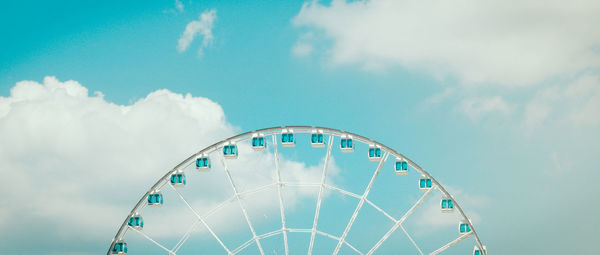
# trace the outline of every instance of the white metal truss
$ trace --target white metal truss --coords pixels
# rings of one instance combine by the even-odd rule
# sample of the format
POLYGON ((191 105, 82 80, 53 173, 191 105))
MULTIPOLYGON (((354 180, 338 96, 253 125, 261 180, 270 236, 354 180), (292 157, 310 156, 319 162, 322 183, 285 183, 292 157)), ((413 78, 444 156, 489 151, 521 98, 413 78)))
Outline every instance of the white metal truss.
POLYGON ((378 176, 379 172, 387 159, 389 153, 386 151, 380 159, 379 163, 375 171, 358 204, 340 239, 332 255, 337 255, 349 231, 353 224, 369 193, 374 183, 377 176, 378 176))
POLYGON ((424 254, 420 248, 409 234, 401 224, 400 227, 408 238, 418 251, 421 255, 425 255, 424 254))
POLYGON ((276 170, 276 180, 278 193, 279 203, 280 214, 281 220, 284 243, 285 255, 289 255, 288 239, 287 237, 286 226, 284 206, 282 191, 282 185, 280 173, 279 163, 279 159, 277 147, 277 142, 276 135, 272 135, 275 162, 276 170))
POLYGON ((270 184, 263 185, 253 189, 241 192, 238 193, 240 197, 244 197, 249 196, 256 193, 260 192, 269 188, 277 185, 277 183, 268 183, 270 184))
MULTIPOLYGON (((198 223, 200 223, 200 220, 195 221, 188 229, 184 235, 173 248, 172 251, 176 253, 187 240, 198 223)), ((268 188, 276 185, 276 183, 272 183, 261 186, 254 189, 239 193, 240 197, 248 196, 252 194, 257 193, 268 188)), ((205 219, 229 203, 236 199, 235 195, 208 211, 203 217, 205 219)))
POLYGON ((430 253, 430 255, 434 255, 438 254, 447 249, 459 243, 463 240, 472 235, 472 232, 470 232, 466 234, 460 236, 456 239, 443 246, 437 250, 434 251, 430 253))
POLYGON ((328 139, 328 144, 327 151, 324 162, 322 175, 316 207, 311 234, 308 255, 311 255, 313 250, 314 242, 317 231, 317 227, 320 210, 322 201, 323 191, 325 187, 325 183, 326 181, 328 164, 333 142, 333 136, 330 135, 328 139))
POLYGON ((330 185, 325 185, 325 187, 332 190, 337 191, 345 195, 347 195, 361 200, 362 196, 337 187, 330 185))
MULTIPOLYGON (((239 253, 252 244, 253 239, 249 239, 241 245, 235 249, 232 253, 235 254, 239 253)), ((256 238, 261 239, 273 236, 285 232, 281 229, 279 229, 259 236, 256 238)), ((329 233, 317 230, 315 233, 322 236, 327 237, 334 240, 339 241, 341 237, 338 237, 329 233)), ((288 228, 286 232, 297 233, 312 233, 312 229, 304 229, 292 228, 288 228)), ((358 254, 363 255, 365 253, 360 252, 356 247, 345 241, 342 243, 346 245, 358 254)))
POLYGON ((328 237, 335 240, 340 241, 344 244, 345 244, 349 247, 356 252, 361 255, 363 255, 363 253, 361 252, 353 246, 347 242, 338 237, 332 235, 321 231, 317 231, 318 234, 328 237))
POLYGON ((365 199, 365 203, 366 202, 378 211, 384 215, 389 219, 394 222, 398 221, 392 216, 382 209, 369 200, 367 199, 365 199))
MULTIPOLYGON (((433 187, 426 192, 422 196, 400 219, 396 219, 387 212, 379 207, 377 205, 365 198, 365 202, 369 203, 374 208, 394 222, 395 222, 394 226, 383 236, 373 248, 365 254, 371 254, 375 252, 399 227, 421 255, 425 255, 410 235, 401 224, 434 192, 435 187, 433 187)), ((330 238, 339 242, 341 238, 320 230, 291 228, 284 228, 282 225, 282 228, 265 234, 259 235, 255 238, 251 238, 235 249, 229 254, 237 254, 249 246, 258 239, 258 240, 279 234, 282 234, 288 232, 309 233, 323 236, 330 238)), ((331 185, 323 185, 327 188, 341 193, 350 197, 361 199, 361 196, 341 188, 331 185)), ((447 244, 433 253, 437 254, 447 249, 470 236, 473 233, 468 233, 447 244)), ((215 213, 225 205, 235 199, 235 196, 234 196, 207 212, 202 218, 205 218, 215 213)), ((364 254, 351 244, 344 240, 343 244, 347 246, 359 254, 364 254)), ((176 249, 171 249, 172 253, 176 253, 181 246, 185 241, 180 241, 176 249)), ((294 186, 301 185, 301 183, 286 183, 286 185, 294 186)), ((247 192, 253 192, 266 186, 273 186, 271 185, 265 185, 247 192)), ((187 236, 189 236, 190 229, 188 229, 187 236)), ((316 184, 307 184, 313 187, 316 184)), ((194 227, 193 224, 190 228, 194 227)))
POLYGON ((154 240, 144 233, 143 232, 131 227, 128 228, 131 230, 132 230, 145 238, 157 246, 164 250, 170 255, 175 255, 175 252, 172 251, 168 249, 154 240))
MULTIPOLYGON (((383 237, 371 248, 367 254, 368 255, 373 254, 391 235, 398 227, 400 227, 403 222, 413 213, 416 208, 422 204, 429 195, 433 192, 434 188, 430 188, 432 189, 427 190, 419 200, 401 217, 383 237)), ((413 243, 417 248, 420 252, 420 249, 413 240, 413 243)))
MULTIPOLYGON (((202 222, 198 218, 188 229, 184 235, 173 248, 172 250, 175 254, 187 240, 197 225, 197 224, 202 222)), ((236 197, 230 197, 232 198, 226 200, 203 215, 202 218, 205 219, 212 215, 214 213, 219 210, 227 204, 231 202, 236 197)))
POLYGON ((248 215, 244 205, 242 201, 241 200, 239 193, 231 176, 230 172, 226 163, 224 157, 221 157, 221 161, 223 165, 227 178, 229 181, 239 204, 243 214, 250 229, 261 255, 265 255, 261 244, 260 245, 260 241, 257 237, 256 231, 255 230, 248 215))
POLYGON ((228 254, 231 254, 231 251, 229 249, 221 240, 205 221, 203 217, 200 216, 200 215, 187 201, 176 188, 171 185, 169 185, 186 205, 196 216, 198 219, 206 228, 225 250, 228 254))
MULTIPOLYGON (((279 229, 268 233, 257 236, 257 239, 262 239, 276 235, 281 233, 284 232, 283 229, 279 229)), ((250 245, 251 245, 254 238, 251 239, 247 241, 243 244, 236 248, 233 252, 233 254, 236 254, 240 252, 246 248, 250 245)))
MULTIPOLYGON (((261 254, 265 254, 259 240, 275 235, 282 234, 284 238, 286 254, 289 254, 287 232, 311 233, 311 242, 309 248, 309 255, 313 249, 315 235, 321 235, 338 241, 334 254, 338 253, 341 246, 346 245, 359 254, 364 254, 357 249, 345 240, 362 206, 365 202, 394 222, 394 226, 379 241, 374 247, 365 254, 372 254, 396 230, 400 228, 419 252, 423 255, 422 251, 406 230, 402 224, 406 219, 422 202, 436 188, 440 190, 444 196, 450 196, 447 190, 434 178, 417 164, 398 152, 378 142, 362 136, 345 131, 323 127, 303 126, 287 126, 261 129, 240 134, 218 142, 199 151, 186 159, 169 171, 154 184, 138 202, 131 211, 130 215, 141 211, 147 205, 146 198, 151 192, 162 189, 165 185, 171 186, 176 193, 191 211, 196 215, 197 219, 187 230, 174 247, 170 250, 152 239, 142 231, 129 227, 127 223, 129 216, 125 218, 110 246, 107 254, 111 254, 112 248, 116 242, 124 237, 128 230, 132 230, 145 238, 170 254, 175 254, 188 239, 197 225, 202 223, 228 254, 236 254, 255 242, 261 254), (265 185, 239 193, 223 157, 220 158, 227 176, 235 195, 213 208, 201 217, 174 187, 169 184, 169 178, 172 172, 185 169, 192 164, 199 155, 207 155, 219 151, 222 147, 223 142, 227 141, 237 143, 251 139, 252 135, 258 133, 272 136, 276 163, 276 172, 274 183, 265 185), (359 203, 343 234, 339 237, 321 231, 317 229, 319 209, 316 209, 312 228, 306 229, 287 228, 285 218, 285 206, 281 189, 285 186, 296 187, 319 187, 318 208, 322 201, 322 194, 325 188, 358 199, 359 203), (390 155, 406 160, 409 166, 421 174, 431 179, 433 185, 411 209, 400 220, 395 218, 367 198, 369 191, 382 163, 390 155), (325 183, 326 173, 334 136, 351 135, 355 141, 367 144, 376 144, 385 152, 369 185, 362 196, 325 183), (276 136, 284 129, 293 129, 296 134, 303 133, 311 133, 314 129, 322 130, 324 135, 329 135, 328 149, 325 161, 321 183, 287 183, 281 181, 276 136), (252 233, 252 238, 232 251, 227 247, 204 220, 204 219, 220 210, 225 204, 233 201, 237 200, 252 233), (277 185, 279 198, 282 228, 265 234, 257 235, 240 198, 242 198, 269 188, 277 185)), ((431 253, 438 254, 473 235, 477 245, 482 251, 486 255, 483 245, 472 224, 470 233, 461 236, 431 253)), ((454 199, 454 208, 464 219, 468 219, 458 202, 454 199)))

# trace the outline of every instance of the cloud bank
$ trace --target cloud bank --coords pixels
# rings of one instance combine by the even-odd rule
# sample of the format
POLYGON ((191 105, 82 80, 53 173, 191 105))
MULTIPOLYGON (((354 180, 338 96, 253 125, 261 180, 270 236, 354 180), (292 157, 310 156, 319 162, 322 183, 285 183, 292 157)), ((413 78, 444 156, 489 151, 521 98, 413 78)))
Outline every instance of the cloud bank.
POLYGON ((13 180, 0 187, 1 193, 13 195, 4 197, 0 225, 5 230, 19 218, 26 217, 33 221, 57 223, 53 227, 66 238, 95 228, 100 233, 116 228, 115 224, 123 218, 123 206, 130 207, 136 202, 124 198, 122 194, 139 194, 185 155, 189 155, 200 147, 233 134, 235 129, 226 121, 222 107, 209 99, 178 94, 165 90, 158 90, 129 106, 118 105, 105 101, 101 93, 89 97, 88 90, 76 81, 61 82, 53 77, 46 77, 42 84, 32 81, 19 82, 11 90, 10 97, 0 97, 0 134, 2 142, 0 153, 1 176, 3 180, 13 180))
POLYGON ((600 23, 600 2, 587 0, 565 1, 527 1, 511 2, 491 0, 484 1, 462 0, 432 2, 408 0, 404 1, 385 0, 357 1, 333 0, 329 6, 315 1, 305 4, 293 21, 293 25, 321 31, 324 37, 332 41, 330 57, 333 64, 357 64, 367 69, 398 65, 411 69, 423 70, 435 76, 446 76, 457 77, 465 83, 490 83, 511 86, 536 84, 553 77, 568 76, 589 69, 598 69, 600 65, 600 33, 595 24, 600 23))
MULTIPOLYGON (((49 250, 66 249, 73 252, 78 247, 64 247, 65 241, 77 239, 83 246, 87 242, 102 252, 134 204, 158 178, 188 156, 206 146, 237 133, 237 129, 228 122, 221 106, 206 98, 174 93, 168 90, 158 90, 129 105, 118 105, 105 100, 102 93, 97 92, 90 96, 89 90, 76 81, 60 81, 54 77, 45 77, 42 83, 31 81, 18 82, 11 90, 9 97, 0 97, 0 178, 6 182, 0 186, 0 194, 4 194, 0 204, 0 238, 6 241, 0 247, 14 249, 12 240, 17 241, 43 238, 44 242, 36 242, 37 246, 52 246, 49 250)), ((239 169, 232 174, 240 189, 246 190, 272 181, 272 174, 258 174, 263 169, 274 169, 273 153, 267 152, 258 157, 248 156, 229 163, 232 169, 239 169)), ((229 183, 224 180, 199 185, 209 187, 210 193, 194 193, 189 202, 201 209, 207 209, 221 202, 221 195, 232 191, 229 183)), ((280 165, 285 169, 291 182, 312 182, 319 179, 322 165, 309 166, 303 163, 288 160, 282 157, 280 165)), ((181 226, 169 222, 147 229, 155 236, 179 237, 189 222, 180 221, 181 226)), ((226 216, 211 222, 223 229, 242 228, 246 225, 232 226, 226 216)), ((259 198, 259 203, 252 203, 263 209, 273 208, 278 212, 278 202, 259 198)), ((174 210, 165 207, 164 213, 177 216, 188 209, 174 210)), ((292 206, 297 196, 310 195, 298 193, 286 201, 292 206)), ((250 155, 248 146, 240 145, 240 152, 250 155)), ((335 164, 330 162, 331 174, 339 172, 335 164)), ((219 161, 215 159, 213 172, 218 172, 219 161)), ((28 253, 26 246, 19 251, 28 253)), ((234 213, 224 209, 223 214, 234 213)), ((88 245, 81 250, 91 250, 88 245)))

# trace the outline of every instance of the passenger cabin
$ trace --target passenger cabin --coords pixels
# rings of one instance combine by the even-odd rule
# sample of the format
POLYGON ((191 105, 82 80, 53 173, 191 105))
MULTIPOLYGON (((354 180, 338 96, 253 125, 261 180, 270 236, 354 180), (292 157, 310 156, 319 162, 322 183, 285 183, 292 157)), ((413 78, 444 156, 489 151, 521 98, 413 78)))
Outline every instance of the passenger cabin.
POLYGON ((238 157, 238 149, 236 144, 231 142, 226 142, 223 146, 223 154, 224 158, 229 159, 237 159, 238 157))
POLYGON ((469 222, 469 221, 462 220, 459 224, 459 232, 462 236, 463 235, 470 233, 472 230, 471 231, 471 226, 469 222))
POLYGON ((128 221, 128 226, 140 230, 143 228, 143 218, 137 213, 136 213, 130 217, 128 221))
POLYGON ((283 147, 294 147, 296 142, 295 140, 294 131, 290 129, 282 129, 281 138, 281 142, 283 147))
POLYGON ((368 157, 370 161, 375 162, 380 161, 382 155, 380 146, 374 145, 369 145, 368 153, 368 157))
POLYGON ((198 169, 200 171, 207 171, 211 168, 211 164, 210 159, 207 155, 203 154, 201 156, 196 159, 196 169, 198 169))
POLYGON ((152 191, 148 196, 148 197, 147 201, 149 206, 158 207, 162 206, 163 202, 163 197, 160 191, 152 191))
POLYGON ((123 240, 118 240, 114 245, 112 249, 111 254, 114 254, 123 255, 127 254, 127 245, 125 241, 123 240))
POLYGON ((320 148, 324 147, 324 135, 322 130, 313 130, 311 134, 311 146, 314 148, 320 148))
POLYGON ((395 173, 398 175, 407 175, 408 173, 408 165, 407 161, 397 158, 395 164, 395 173))
POLYGON ((443 197, 441 201, 441 211, 444 213, 449 213, 453 211, 454 210, 453 201, 450 197, 443 197))
POLYGON ((354 148, 353 137, 349 135, 343 135, 339 138, 341 138, 340 142, 340 146, 341 152, 345 152, 345 153, 354 151, 354 148))
POLYGON ((487 253, 487 247, 485 246, 483 246, 483 251, 477 246, 475 246, 473 251, 473 255, 486 255, 487 253))
POLYGON ((431 189, 432 185, 432 180, 429 178, 423 175, 420 179, 419 182, 419 187, 420 191, 424 192, 430 189, 431 189))
POLYGON ((173 185, 175 187, 181 187, 185 186, 186 182, 185 174, 180 170, 178 170, 171 175, 170 179, 171 185, 173 185))
POLYGON ((265 135, 263 134, 257 133, 252 135, 251 143, 252 147, 255 151, 263 151, 265 150, 267 145, 266 146, 265 135))

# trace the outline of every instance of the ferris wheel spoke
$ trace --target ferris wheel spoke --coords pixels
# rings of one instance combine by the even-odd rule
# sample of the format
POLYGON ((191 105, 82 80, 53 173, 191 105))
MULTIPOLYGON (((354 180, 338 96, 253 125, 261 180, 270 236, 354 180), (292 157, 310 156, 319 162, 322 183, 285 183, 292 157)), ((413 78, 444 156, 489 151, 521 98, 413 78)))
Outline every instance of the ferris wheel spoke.
POLYGON ((240 191, 239 196, 244 197, 254 194, 269 188, 278 184, 276 183, 269 183, 247 191, 241 192, 240 191))
POLYGON ((211 234, 227 252, 229 254, 231 254, 231 252, 228 248, 221 240, 205 221, 200 215, 187 201, 176 188, 171 185, 169 185, 187 206, 196 216, 198 218, 211 234))
POLYGON ((415 247, 421 255, 424 255, 421 249, 420 248, 409 234, 402 225, 401 223, 400 227, 403 231, 407 237, 415 247))
POLYGON ((292 228, 288 228, 288 232, 297 233, 311 233, 312 231, 312 229, 304 229, 292 228))
MULTIPOLYGON (((340 240, 340 238, 331 234, 321 231, 318 230, 314 232, 316 233, 314 234, 319 235, 338 241, 340 240)), ((293 233, 312 233, 312 229, 306 229, 292 228, 288 228, 287 231, 293 233)), ((359 254, 363 255, 362 254, 364 253, 361 252, 352 245, 346 241, 342 242, 347 245, 353 250, 359 254)))
MULTIPOLYGON (((325 232, 321 231, 317 231, 317 234, 330 238, 337 241, 340 241, 340 238, 325 232)), ((353 246, 346 241, 343 241, 343 243, 347 245, 352 249, 359 254, 363 255, 363 253, 361 252, 353 246)))
MULTIPOLYGON (((361 196, 357 194, 338 187, 331 185, 325 185, 325 187, 331 190, 340 192, 341 193, 345 195, 359 199, 361 199, 361 196)), ((368 199, 365 198, 365 202, 369 204, 374 208, 383 214, 392 221, 394 222, 398 221, 395 218, 368 199)))
POLYGON ((222 208, 229 203, 231 203, 235 198, 233 195, 232 197, 224 201, 217 206, 207 212, 203 215, 203 218, 207 218, 209 217, 216 212, 222 208))
POLYGON ((237 188, 234 183, 227 165, 225 161, 224 157, 221 157, 221 162, 224 168, 227 177, 230 183, 234 193, 235 197, 236 197, 239 204, 242 212, 251 231, 253 238, 255 241, 259 250, 261 255, 265 255, 261 244, 257 236, 256 232, 252 224, 245 207, 242 201, 241 202, 240 194, 237 189, 237 188))
MULTIPOLYGON (((335 186, 333 185, 327 185, 326 183, 325 187, 331 190, 340 192, 341 193, 345 195, 359 199, 361 199, 361 196, 355 193, 346 190, 335 186)), ((368 199, 364 200, 374 208, 383 214, 392 221, 394 222, 398 221, 395 218, 368 199)))
POLYGON ((127 228, 139 234, 154 244, 167 252, 168 254, 172 255, 176 254, 174 252, 168 249, 154 240, 150 237, 144 233, 134 228, 130 227, 127 228))
POLYGON ((389 154, 390 153, 386 151, 384 155, 381 158, 377 167, 368 185, 357 206, 340 239, 332 255, 337 255, 349 231, 353 224, 369 193, 379 172, 387 159, 389 154))
POLYGON ((178 242, 172 249, 175 253, 179 250, 182 245, 183 247, 183 245, 191 235, 192 232, 200 221, 198 220, 196 220, 188 229, 186 232, 178 242))
POLYGON ((191 235, 192 230, 196 227, 199 222, 197 219, 188 229, 184 235, 182 237, 176 244, 172 249, 174 253, 175 252, 176 253, 179 249, 188 239, 191 235))
POLYGON ((276 170, 276 180, 278 193, 280 214, 282 227, 284 243, 285 254, 288 255, 289 253, 288 239, 286 229, 286 220, 285 215, 283 198, 282 191, 282 185, 279 164, 279 157, 278 152, 276 135, 272 135, 275 162, 276 170))
POLYGON ((256 239, 252 238, 248 240, 240 246, 233 250, 232 253, 232 254, 236 254, 238 253, 252 244, 255 240, 256 239))
MULTIPOLYGON (((179 241, 173 248, 172 250, 176 253, 187 240, 190 236, 193 230, 201 221, 198 218, 188 229, 184 235, 179 241)), ((210 210, 203 215, 202 218, 207 218, 230 202, 236 197, 231 197, 210 210)))
MULTIPOLYGON (((400 219, 401 220, 396 221, 396 222, 384 236, 373 246, 367 254, 368 255, 372 254, 390 237, 397 228, 401 227, 402 223, 415 211, 415 209, 419 207, 433 191, 436 188, 429 188, 425 193, 400 219)), ((413 242, 416 247, 416 243, 413 242)), ((407 231, 405 233, 408 235, 407 231)), ((411 240, 413 239, 409 237, 411 240)), ((420 250, 418 247, 416 248, 420 250)))
POLYGON ((283 229, 278 229, 280 230, 276 230, 268 233, 263 234, 257 237, 260 239, 268 238, 269 237, 285 232, 283 229))
POLYGON ((469 233, 459 236, 458 238, 450 242, 438 249, 430 253, 430 255, 434 255, 438 254, 451 247, 459 243, 472 235, 473 232, 469 232, 469 233))
POLYGON ((379 207, 369 200, 367 199, 365 199, 366 202, 374 208, 383 214, 389 219, 394 222, 398 221, 394 217, 389 214, 384 210, 379 207))
MULTIPOLYGON (((235 249, 235 250, 231 253, 236 254, 240 252, 252 244, 252 243, 255 239, 255 238, 251 238, 235 249)), ((256 237, 256 239, 262 239, 276 235, 281 233, 284 232, 283 229, 279 229, 277 230, 260 235, 256 237)))
POLYGON ((321 205, 322 201, 323 191, 325 187, 325 183, 327 175, 327 169, 333 143, 333 137, 334 136, 330 135, 328 141, 328 145, 327 152, 325 157, 322 176, 320 185, 319 194, 317 200, 316 208, 315 213, 311 234, 310 242, 309 246, 308 255, 312 254, 316 232, 321 205))
POLYGON ((325 187, 331 190, 337 191, 345 195, 346 195, 359 199, 361 199, 361 196, 357 194, 338 187, 331 185, 327 185, 326 183, 325 187))

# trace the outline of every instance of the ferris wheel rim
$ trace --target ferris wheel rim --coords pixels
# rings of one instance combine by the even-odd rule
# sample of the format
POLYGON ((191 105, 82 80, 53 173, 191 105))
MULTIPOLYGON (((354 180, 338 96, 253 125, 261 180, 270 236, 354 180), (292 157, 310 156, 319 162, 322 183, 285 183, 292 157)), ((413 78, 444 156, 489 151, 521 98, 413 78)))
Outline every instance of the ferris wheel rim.
POLYGON ((192 163, 194 159, 203 154, 208 154, 217 150, 225 144, 236 143, 251 139, 253 134, 272 135, 280 134, 285 130, 292 130, 296 133, 311 133, 316 130, 329 135, 341 137, 342 136, 350 136, 354 139, 368 145, 375 145, 386 151, 390 155, 395 156, 404 160, 417 171, 431 180, 433 184, 431 190, 435 188, 441 191, 443 195, 452 199, 454 207, 460 214, 464 221, 468 222, 471 230, 469 234, 461 236, 456 240, 473 235, 478 246, 483 255, 487 255, 487 250, 481 241, 471 221, 464 212, 461 206, 455 199, 437 180, 414 161, 390 147, 380 142, 355 133, 327 127, 295 125, 296 126, 282 126, 259 129, 238 134, 221 140, 200 150, 176 165, 173 169, 169 170, 161 177, 156 182, 141 198, 128 215, 123 222, 112 241, 108 250, 107 255, 111 255, 111 251, 116 242, 122 239, 125 231, 130 228, 128 225, 128 220, 130 216, 136 214, 143 205, 148 195, 167 184, 168 177, 173 173, 177 171, 181 171, 187 166, 192 163))

